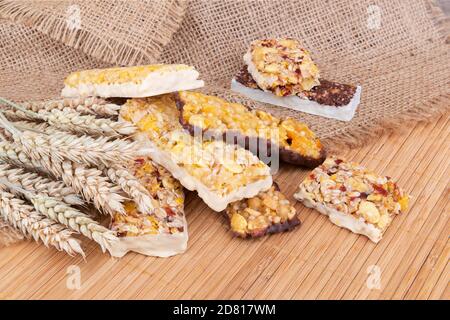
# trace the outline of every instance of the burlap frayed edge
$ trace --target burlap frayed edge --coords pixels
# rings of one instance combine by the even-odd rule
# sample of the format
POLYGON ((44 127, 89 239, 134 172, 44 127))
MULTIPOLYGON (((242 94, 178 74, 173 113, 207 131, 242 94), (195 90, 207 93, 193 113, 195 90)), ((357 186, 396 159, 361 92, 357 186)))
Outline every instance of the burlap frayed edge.
POLYGON ((112 39, 107 42, 92 34, 84 30, 70 30, 65 20, 42 12, 31 7, 25 3, 21 3, 5 1, 0 1, 0 18, 8 19, 14 22, 19 23, 38 31, 66 45, 82 51, 86 54, 105 62, 113 64, 128 65, 134 65, 142 63, 142 61, 157 62, 164 48, 170 41, 173 35, 179 28, 184 17, 185 11, 187 6, 187 2, 183 0, 174 0, 173 5, 169 6, 167 19, 163 22, 165 35, 157 39, 153 37, 152 41, 156 42, 160 49, 158 53, 150 54, 142 51, 142 49, 133 48, 126 43, 116 42, 112 39))
MULTIPOLYGON (((395 116, 395 119, 389 118, 387 119, 383 118, 367 127, 356 129, 351 129, 346 132, 340 133, 333 137, 326 137, 321 140, 329 152, 338 152, 345 148, 359 147, 377 138, 382 134, 399 133, 405 132, 406 128, 403 124, 407 121, 418 123, 423 122, 429 122, 437 118, 450 111, 450 92, 433 98, 422 104, 405 111, 395 116)), ((428 11, 434 24, 442 38, 444 43, 448 45, 450 42, 450 19, 443 11, 439 5, 435 0, 427 0, 428 11)))
POLYGON ((329 152, 342 152, 343 149, 348 148, 360 147, 378 138, 383 134, 397 133, 401 134, 407 130, 408 126, 404 126, 405 122, 412 122, 416 123, 425 122, 429 122, 450 111, 450 93, 448 93, 434 98, 418 106, 412 108, 396 115, 395 118, 384 118, 370 125, 363 128, 351 129, 346 132, 338 133, 333 137, 326 137, 321 140, 329 152))
POLYGON ((447 44, 450 43, 450 17, 449 17, 444 13, 442 9, 436 1, 437 0, 428 0, 426 3, 427 8, 433 22, 438 31, 444 39, 444 40, 447 44))

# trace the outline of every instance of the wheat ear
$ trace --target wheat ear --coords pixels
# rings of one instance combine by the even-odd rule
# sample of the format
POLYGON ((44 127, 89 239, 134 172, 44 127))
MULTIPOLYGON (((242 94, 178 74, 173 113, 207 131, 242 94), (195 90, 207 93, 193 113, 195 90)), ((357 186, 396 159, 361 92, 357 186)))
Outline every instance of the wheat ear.
POLYGON ((2 218, 0 218, 0 247, 4 246, 8 246, 23 240, 24 236, 15 228, 9 224, 2 218))
POLYGON ((53 220, 77 232, 98 243, 103 251, 104 252, 111 247, 111 243, 117 240, 114 232, 104 227, 87 215, 59 200, 45 195, 25 190, 5 179, 1 177, 0 184, 4 185, 15 192, 20 192, 33 204, 36 211, 53 220))
POLYGON ((114 137, 122 135, 130 135, 136 132, 137 128, 131 123, 123 121, 114 121, 110 119, 102 118, 97 118, 91 115, 81 115, 80 113, 70 110, 67 108, 63 110, 53 109, 51 111, 35 112, 31 111, 20 105, 3 98, 0 98, 0 102, 7 104, 17 110, 21 111, 28 116, 35 119, 43 120, 56 127, 62 130, 85 134, 96 135, 100 135, 114 137))
POLYGON ((105 170, 110 179, 119 186, 128 194, 137 205, 139 210, 143 213, 149 213, 153 211, 157 207, 157 203, 155 199, 153 199, 148 191, 142 183, 131 173, 126 168, 116 165, 106 169, 105 170))
POLYGON ((23 107, 34 112, 48 112, 56 109, 61 111, 65 109, 75 111, 83 115, 94 115, 102 117, 113 117, 118 116, 120 106, 109 102, 103 99, 96 97, 87 97, 85 98, 71 98, 43 101, 28 102, 22 103, 23 107))
POLYGON ((27 154, 18 146, 12 143, 5 141, 0 141, 0 157, 17 165, 22 165, 28 168, 35 168, 40 171, 49 173, 58 179, 62 179, 65 184, 72 187, 76 193, 81 193, 87 201, 92 201, 96 208, 112 215, 115 213, 126 214, 122 204, 125 198, 119 194, 120 188, 112 184, 107 177, 106 178, 100 170, 94 168, 90 168, 70 161, 65 161, 61 163, 55 163, 47 156, 36 158, 32 158, 27 154))
POLYGON ((65 159, 94 166, 115 164, 128 162, 135 157, 138 151, 138 143, 120 139, 110 140, 106 137, 101 137, 95 138, 88 136, 77 136, 61 132, 54 132, 51 134, 42 134, 32 131, 21 131, 5 118, 0 111, 0 123, 5 129, 11 133, 15 142, 23 146, 24 151, 28 153, 32 158, 47 156, 51 157, 53 161, 61 162, 65 159))
POLYGON ((17 138, 14 134, 14 140, 23 145, 25 151, 31 154, 38 155, 47 155, 60 162, 65 159, 94 166, 105 165, 106 166, 117 163, 125 163, 131 160, 136 156, 138 148, 138 143, 119 139, 110 140, 106 137, 93 138, 89 136, 83 136, 79 137, 65 133, 55 133, 50 135, 40 134, 30 131, 24 131, 17 138))
POLYGON ((82 115, 78 113, 67 109, 61 110, 54 109, 50 112, 42 113, 38 114, 44 117, 42 118, 50 124, 63 130, 68 131, 93 135, 102 135, 112 137, 116 137, 122 135, 130 135, 136 132, 136 127, 129 122, 121 121, 115 121, 105 118, 100 118, 90 115, 82 115))
POLYGON ((64 226, 49 219, 34 210, 32 206, 28 205, 22 200, 17 198, 12 194, 0 188, 0 214, 4 220, 9 222, 13 226, 21 231, 26 236, 32 236, 36 242, 40 240, 48 247, 49 245, 66 252, 72 256, 78 253, 85 257, 85 255, 78 240, 72 237, 72 232, 66 228, 64 226))
POLYGON ((2 111, 7 118, 12 121, 29 120, 36 120, 36 118, 31 115, 20 110, 10 109, 3 109, 2 111))
POLYGON ((44 194, 64 201, 72 205, 81 205, 84 203, 76 193, 73 188, 65 185, 64 182, 52 180, 42 176, 34 172, 27 172, 26 170, 9 165, 0 163, 0 178, 4 178, 16 185, 18 185, 25 190, 44 194))

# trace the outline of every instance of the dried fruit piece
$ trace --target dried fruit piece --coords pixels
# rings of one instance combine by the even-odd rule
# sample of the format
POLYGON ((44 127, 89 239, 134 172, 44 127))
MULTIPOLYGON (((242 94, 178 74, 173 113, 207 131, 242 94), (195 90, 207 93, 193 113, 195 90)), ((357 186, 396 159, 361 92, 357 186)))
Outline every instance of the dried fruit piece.
POLYGON ((230 143, 237 143, 257 154, 259 152, 260 156, 271 156, 274 149, 279 152, 282 161, 314 168, 325 160, 325 151, 320 141, 310 129, 303 123, 291 118, 279 119, 270 114, 260 110, 250 110, 243 105, 236 103, 230 103, 220 98, 199 93, 186 91, 177 93, 175 97, 177 105, 181 112, 180 123, 194 135, 198 132, 202 132, 207 136, 221 139, 230 143))
POLYGON ((143 152, 148 154, 154 161, 164 167, 189 190, 195 190, 208 206, 217 211, 223 211, 229 203, 254 196, 260 192, 270 188, 272 181, 269 167, 262 162, 250 152, 238 146, 226 144, 222 141, 202 141, 191 136, 179 123, 180 114, 171 95, 165 95, 157 97, 144 99, 129 99, 121 111, 121 119, 134 123, 140 132, 136 138, 142 142, 145 147, 143 152))
POLYGON ((323 164, 318 167, 300 184, 298 192, 293 196, 307 207, 314 208, 323 214, 328 215, 331 221, 339 226, 346 228, 356 233, 365 235, 375 242, 380 241, 383 234, 391 223, 394 216, 406 210, 409 198, 397 184, 388 177, 379 176, 359 164, 342 160, 335 157, 329 157, 323 164))
POLYGON ((231 230, 238 236, 245 238, 248 237, 260 237, 268 234, 277 233, 290 230, 300 224, 296 210, 279 190, 275 182, 272 187, 267 191, 263 192, 252 198, 243 200, 230 204, 225 212, 230 220, 231 230))
POLYGON ((165 257, 184 252, 187 246, 188 235, 187 232, 187 226, 184 214, 184 195, 182 185, 176 180, 175 180, 167 170, 151 161, 149 158, 138 158, 130 164, 129 170, 146 187, 152 198, 156 200, 153 205, 155 208, 149 212, 140 212, 136 204, 132 201, 128 201, 124 203, 126 215, 117 213, 113 217, 111 224, 111 229, 117 232, 119 239, 113 246, 111 250, 111 254, 117 257, 121 257, 129 251, 133 251, 147 255, 165 257), (157 210, 163 211, 164 214, 158 214, 157 210))
POLYGON ((203 87, 205 82, 198 80, 199 73, 192 67, 185 65, 168 65, 159 64, 151 65, 87 70, 75 72, 69 75, 64 81, 65 86, 62 92, 62 97, 84 97, 88 96, 111 97, 147 97, 182 90, 188 90, 203 87))

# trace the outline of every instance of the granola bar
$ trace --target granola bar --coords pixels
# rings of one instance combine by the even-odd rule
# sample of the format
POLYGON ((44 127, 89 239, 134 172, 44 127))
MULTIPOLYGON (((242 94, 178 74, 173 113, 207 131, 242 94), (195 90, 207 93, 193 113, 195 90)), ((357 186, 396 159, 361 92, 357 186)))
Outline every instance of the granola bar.
POLYGON ((330 220, 337 225, 348 229, 355 233, 363 234, 376 243, 381 240, 384 233, 396 215, 407 210, 409 197, 390 177, 380 176, 354 162, 348 162, 335 157, 329 157, 324 163, 312 171, 306 179, 301 183, 297 193, 293 196, 307 207, 314 208, 323 214, 328 215, 330 220))
POLYGON ((62 91, 62 97, 83 97, 87 96, 110 97, 148 97, 181 90, 188 90, 203 87, 205 82, 198 80, 199 74, 193 67, 185 65, 170 65, 158 64, 152 65, 86 70, 75 72, 69 75, 64 82, 65 86, 62 91))
POLYGON ((231 89, 254 100, 284 107, 312 114, 344 121, 348 121, 352 119, 360 102, 361 96, 361 87, 329 81, 320 78, 318 68, 312 61, 309 52, 301 48, 297 40, 289 39, 266 39, 253 42, 244 57, 245 66, 239 71, 231 83, 231 89))
POLYGON ((189 190, 195 190, 208 206, 219 212, 225 209, 229 203, 254 196, 260 192, 270 188, 272 181, 269 167, 262 162, 250 152, 238 146, 226 144, 222 141, 204 141, 193 137, 182 126, 179 121, 180 114, 171 95, 162 96, 144 99, 131 99, 122 107, 121 118, 136 125, 140 132, 136 137, 145 147, 142 152, 148 154, 156 162, 164 167, 189 190))
POLYGON ((226 213, 229 219, 232 232, 238 236, 243 238, 252 237, 250 238, 260 237, 269 234, 277 233, 291 230, 301 224, 296 210, 280 191, 278 186, 275 182, 272 187, 267 191, 263 192, 252 198, 243 200, 230 204, 227 208, 226 213))
POLYGON ((147 189, 152 197, 156 202, 155 209, 151 212, 140 212, 133 201, 127 201, 123 204, 127 215, 123 215, 118 213, 114 215, 111 224, 111 229, 116 231, 119 239, 113 246, 111 250, 111 254, 116 257, 121 257, 130 251, 152 256, 166 257, 184 252, 187 246, 188 235, 187 232, 187 226, 184 214, 184 193, 181 184, 175 179, 171 175, 166 169, 156 164, 148 158, 141 157, 134 160, 129 169, 140 181, 147 189), (160 210, 164 211, 164 215, 155 214, 155 210, 160 210))
POLYGON ((193 134, 197 132, 202 132, 209 136, 215 137, 230 143, 237 143, 257 154, 261 152, 268 156, 272 155, 272 149, 279 153, 281 160, 298 165, 310 167, 315 167, 325 160, 325 151, 320 141, 307 125, 291 118, 280 119, 270 114, 260 110, 250 110, 243 105, 236 103, 230 103, 220 98, 195 92, 184 91, 176 94, 177 105, 181 112, 180 123, 193 134))

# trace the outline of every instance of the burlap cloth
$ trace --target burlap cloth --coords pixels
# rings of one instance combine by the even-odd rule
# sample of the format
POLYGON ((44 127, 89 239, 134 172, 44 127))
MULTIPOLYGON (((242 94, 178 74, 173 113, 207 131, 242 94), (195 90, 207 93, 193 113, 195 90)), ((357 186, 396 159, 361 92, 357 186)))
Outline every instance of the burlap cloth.
POLYGON ((348 0, 332 1, 271 0, 259 1, 232 0, 212 1, 207 0, 105 1, 0 1, 0 96, 18 100, 25 100, 57 97, 62 87, 62 80, 68 72, 79 69, 117 65, 130 65, 160 62, 171 63, 184 63, 196 66, 208 85, 207 91, 282 115, 290 115, 307 122, 328 145, 361 145, 384 130, 400 129, 407 126, 410 121, 426 119, 448 110, 450 105, 450 56, 444 15, 432 1, 381 0, 359 1, 348 0), (354 119, 346 123, 253 102, 228 91, 230 79, 242 64, 242 57, 250 41, 258 38, 288 36, 300 39, 312 53, 321 70, 322 77, 332 80, 363 85, 362 102, 354 119))

